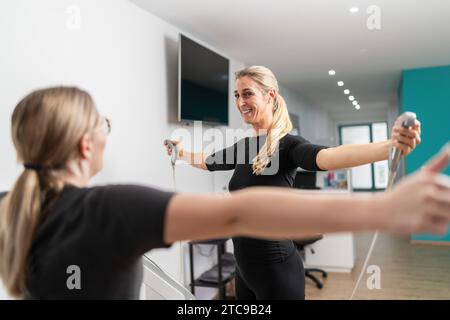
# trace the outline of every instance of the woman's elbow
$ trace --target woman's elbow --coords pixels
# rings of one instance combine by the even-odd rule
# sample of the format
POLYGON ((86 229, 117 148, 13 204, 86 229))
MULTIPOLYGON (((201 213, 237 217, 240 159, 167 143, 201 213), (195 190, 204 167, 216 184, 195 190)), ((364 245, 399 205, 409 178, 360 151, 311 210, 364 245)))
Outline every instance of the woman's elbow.
POLYGON ((329 149, 324 149, 318 152, 316 159, 316 164, 319 169, 323 171, 327 171, 332 170, 334 169, 330 160, 331 156, 330 152, 332 151, 329 149))

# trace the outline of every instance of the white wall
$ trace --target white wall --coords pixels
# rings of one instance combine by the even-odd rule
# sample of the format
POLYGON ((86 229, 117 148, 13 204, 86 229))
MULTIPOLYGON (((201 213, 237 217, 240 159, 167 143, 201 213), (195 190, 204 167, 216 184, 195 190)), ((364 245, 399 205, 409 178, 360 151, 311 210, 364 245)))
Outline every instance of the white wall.
POLYGON ((281 87, 280 92, 284 97, 290 112, 298 115, 300 122, 300 135, 315 144, 332 145, 334 142, 334 133, 331 129, 330 124, 331 123, 330 118, 327 112, 306 99, 292 90, 285 87, 281 87))
MULTIPOLYGON (((14 107, 25 94, 37 88, 58 85, 76 85, 88 90, 93 96, 101 113, 113 119, 113 130, 109 138, 104 170, 94 180, 95 184, 114 183, 136 183, 172 190, 172 173, 170 163, 163 149, 162 142, 179 124, 169 123, 177 107, 177 83, 178 29, 125 0, 43 0, 37 1, 15 0, 3 0, 0 5, 0 132, 0 190, 9 190, 22 168, 16 164, 14 150, 10 137, 10 117, 14 107), (81 24, 79 29, 67 28, 68 7, 74 3, 81 9, 81 24)), ((181 164, 177 169, 177 186, 179 191, 200 192, 212 192, 229 179, 230 173, 210 174, 181 164)), ((286 98, 291 109, 297 108, 301 120, 302 134, 312 140, 326 139, 327 135, 311 122, 324 121, 325 114, 304 103, 299 96, 288 93, 286 98)), ((151 256, 167 271, 178 279, 182 279, 179 266, 180 254, 178 245, 170 249, 153 252, 151 256)), ((241 127, 242 123, 233 103, 233 98, 230 92, 230 127, 241 127)), ((214 259, 198 257, 197 274, 214 264, 214 259)), ((231 59, 231 71, 242 68, 244 63, 231 59)))

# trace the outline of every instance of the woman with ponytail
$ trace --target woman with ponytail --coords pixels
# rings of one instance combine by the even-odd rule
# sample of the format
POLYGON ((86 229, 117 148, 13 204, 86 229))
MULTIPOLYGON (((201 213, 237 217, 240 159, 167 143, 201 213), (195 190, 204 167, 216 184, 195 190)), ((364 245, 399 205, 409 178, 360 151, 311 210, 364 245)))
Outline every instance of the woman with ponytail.
MULTIPOLYGON (((184 150, 178 141, 171 141, 177 147, 179 158, 199 168, 210 171, 223 170, 235 170, 228 186, 232 192, 252 186, 265 186, 292 187, 298 167, 312 171, 348 168, 387 159, 392 146, 399 148, 405 156, 409 154, 420 141, 420 126, 418 122, 411 128, 407 129, 394 127, 391 140, 377 143, 354 145, 345 145, 332 148, 312 144, 302 137, 291 135, 292 126, 285 101, 280 94, 276 77, 268 68, 260 66, 251 66, 235 73, 236 85, 235 95, 237 107, 245 123, 252 125, 255 133, 253 137, 242 139, 232 146, 209 156, 201 153, 195 154, 184 150)), ((304 299, 304 278, 303 265, 292 240, 274 241, 240 237, 234 237, 233 242, 237 266, 236 283, 236 299, 304 299)))
MULTIPOLYGON (((28 299, 137 299, 142 281, 142 255, 152 249, 166 247, 176 241, 191 239, 195 240, 240 236, 271 239, 298 238, 309 233, 380 230, 401 233, 422 232, 445 233, 450 219, 450 185, 437 174, 449 163, 450 151, 446 150, 423 171, 399 185, 392 193, 365 197, 313 197, 275 188, 251 188, 235 192, 231 196, 213 195, 176 194, 142 186, 130 185, 111 185, 90 187, 90 179, 102 169, 104 150, 111 127, 109 121, 99 114, 89 94, 77 88, 69 87, 57 87, 34 91, 21 100, 12 113, 12 137, 19 161, 25 168, 10 191, 0 199, 0 278, 11 296, 28 299), (328 207, 334 207, 341 214, 335 215, 328 207)), ((271 256, 289 261, 286 242, 281 240, 271 256)), ((265 155, 261 155, 259 165, 247 174, 255 179, 260 179, 258 168, 266 166, 265 155)), ((277 263, 283 266, 282 262, 261 257, 268 263, 259 267, 265 271, 277 263)), ((279 132, 270 139, 286 139, 279 132)), ((246 244, 256 240, 242 241, 244 251, 246 244)), ((299 260, 297 266, 294 282, 298 277, 299 260)), ((298 297, 283 295, 274 298, 298 297)), ((270 241, 266 247, 275 249, 270 241)), ((273 150, 269 144, 268 153, 273 150)))

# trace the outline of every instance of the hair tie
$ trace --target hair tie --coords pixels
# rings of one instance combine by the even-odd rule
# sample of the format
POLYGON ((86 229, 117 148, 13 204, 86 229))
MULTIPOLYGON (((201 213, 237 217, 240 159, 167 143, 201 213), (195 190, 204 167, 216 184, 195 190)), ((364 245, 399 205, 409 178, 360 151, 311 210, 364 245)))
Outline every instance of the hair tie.
POLYGON ((43 167, 40 165, 28 164, 24 164, 24 168, 27 170, 39 171, 42 170, 43 167))

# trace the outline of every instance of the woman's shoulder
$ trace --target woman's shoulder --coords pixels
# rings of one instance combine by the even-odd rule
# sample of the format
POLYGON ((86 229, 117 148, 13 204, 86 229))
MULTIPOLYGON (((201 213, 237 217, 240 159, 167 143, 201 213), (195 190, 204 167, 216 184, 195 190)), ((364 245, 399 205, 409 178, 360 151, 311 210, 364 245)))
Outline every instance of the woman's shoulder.
POLYGON ((310 141, 299 135, 297 135, 287 134, 287 135, 283 137, 279 142, 289 146, 292 145, 308 143, 310 143, 310 141))
POLYGON ((169 192, 163 189, 152 185, 138 184, 105 184, 107 185, 102 185, 84 188, 77 188, 88 194, 97 195, 110 195, 115 196, 132 194, 141 193, 146 193, 146 194, 150 193, 169 192))
POLYGON ((143 199, 153 199, 169 197, 174 193, 151 186, 147 186, 135 184, 111 184, 107 185, 97 186, 82 188, 70 185, 65 186, 61 195, 61 200, 64 202, 88 203, 95 206, 100 206, 103 204, 113 208, 119 206, 132 203, 135 201, 139 202, 143 199))

